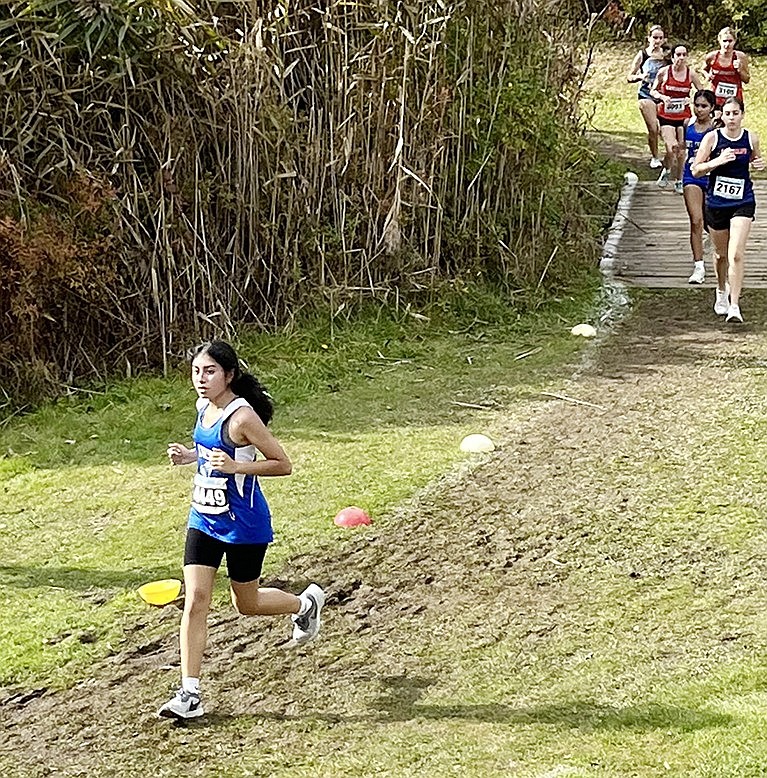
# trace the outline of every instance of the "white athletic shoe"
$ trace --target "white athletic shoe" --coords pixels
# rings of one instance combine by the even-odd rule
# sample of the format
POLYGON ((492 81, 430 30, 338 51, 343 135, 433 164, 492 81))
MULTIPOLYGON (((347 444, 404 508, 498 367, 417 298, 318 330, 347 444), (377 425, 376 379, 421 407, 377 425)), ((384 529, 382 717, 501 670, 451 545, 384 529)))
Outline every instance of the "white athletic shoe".
POLYGON ((726 318, 726 322, 743 323, 743 318, 738 305, 733 305, 731 304, 727 311, 726 318))
POLYGON ((662 160, 656 157, 652 157, 649 165, 651 169, 657 169, 661 167, 662 167, 662 160))
POLYGON ((682 195, 683 195, 684 191, 683 187, 683 183, 681 180, 677 180, 674 184, 674 189, 675 193, 682 195))
POLYGON ((667 188, 669 181, 669 169, 663 168, 661 172, 657 181, 658 187, 663 188, 667 188))
POLYGON ((728 313, 729 307, 729 293, 727 289, 723 290, 717 289, 714 306, 714 312, 718 315, 724 315, 728 313))
POLYGON ((300 596, 300 600, 308 600, 311 604, 309 609, 304 615, 295 615, 291 617, 294 625, 292 635, 295 642, 300 645, 307 643, 317 637, 321 624, 321 611, 325 601, 325 593, 318 585, 313 583, 308 586, 300 596))
POLYGON ((175 696, 161 707, 158 712, 158 716, 164 718, 187 719, 199 717, 204 715, 204 711, 199 694, 193 694, 180 687, 175 696))
POLYGON ((694 266, 694 270, 688 279, 688 283, 693 284, 703 284, 705 280, 705 267, 703 261, 696 261, 694 266))

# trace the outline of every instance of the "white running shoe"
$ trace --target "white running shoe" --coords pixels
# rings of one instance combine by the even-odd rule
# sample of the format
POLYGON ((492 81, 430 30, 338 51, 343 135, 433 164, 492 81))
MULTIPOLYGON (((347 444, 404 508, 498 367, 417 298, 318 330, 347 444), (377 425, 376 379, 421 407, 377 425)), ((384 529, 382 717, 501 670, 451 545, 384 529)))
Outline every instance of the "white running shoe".
POLYGON ((164 718, 187 719, 199 717, 205 714, 199 695, 188 692, 181 687, 177 692, 175 696, 161 707, 158 712, 158 716, 164 718))
POLYGON ((684 194, 683 183, 681 180, 677 180, 674 184, 674 189, 675 193, 680 194, 684 194))
POLYGON ((728 308, 726 316, 726 322, 743 323, 743 318, 738 305, 733 305, 731 304, 728 308))
POLYGON ((705 280, 705 267, 703 261, 696 261, 694 264, 694 270, 688 279, 688 283, 693 284, 703 284, 705 280))
POLYGON ((311 603, 309 609, 304 615, 295 615, 291 617, 294 625, 292 635, 295 642, 300 645, 307 643, 317 637, 321 624, 321 611, 325 601, 325 593, 318 585, 313 583, 308 586, 300 596, 300 600, 307 600, 311 603))
POLYGON ((657 180, 658 187, 663 188, 667 188, 669 181, 669 169, 663 168, 657 180))
POLYGON ((661 167, 662 167, 662 160, 656 157, 652 157, 649 165, 651 169, 657 169, 661 167))
POLYGON ((729 307, 729 293, 727 289, 723 290, 717 289, 714 306, 714 312, 718 315, 724 315, 728 313, 729 307))

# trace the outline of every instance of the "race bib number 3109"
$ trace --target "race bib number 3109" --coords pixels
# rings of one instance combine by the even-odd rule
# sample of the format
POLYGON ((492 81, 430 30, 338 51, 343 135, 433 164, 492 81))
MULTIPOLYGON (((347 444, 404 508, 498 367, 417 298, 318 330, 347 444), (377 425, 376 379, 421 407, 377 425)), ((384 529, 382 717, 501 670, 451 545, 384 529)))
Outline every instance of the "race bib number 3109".
POLYGON ((229 504, 227 490, 227 477, 220 477, 206 476, 199 473, 194 477, 194 488, 192 502, 192 507, 201 513, 218 515, 229 511, 229 504))
POLYGON ((720 82, 716 87, 716 96, 722 98, 726 98, 733 97, 737 95, 737 85, 724 82, 720 82))

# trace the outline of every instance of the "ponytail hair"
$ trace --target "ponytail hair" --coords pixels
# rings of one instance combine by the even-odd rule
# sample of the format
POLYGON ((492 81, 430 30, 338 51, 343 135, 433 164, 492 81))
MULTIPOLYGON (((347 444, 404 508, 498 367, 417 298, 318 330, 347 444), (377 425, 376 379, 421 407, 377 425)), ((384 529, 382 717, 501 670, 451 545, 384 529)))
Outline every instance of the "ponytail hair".
POLYGON ((745 112, 745 108, 744 104, 742 100, 736 96, 732 96, 727 98, 723 104, 722 108, 729 104, 736 104, 740 109, 743 114, 745 112))
POLYGON ((239 360, 235 351, 229 343, 219 340, 214 340, 201 345, 193 352, 192 359, 202 354, 207 354, 228 373, 233 373, 233 377, 229 385, 232 391, 238 396, 246 400, 266 426, 273 417, 273 405, 271 397, 266 389, 254 375, 242 371, 239 360))

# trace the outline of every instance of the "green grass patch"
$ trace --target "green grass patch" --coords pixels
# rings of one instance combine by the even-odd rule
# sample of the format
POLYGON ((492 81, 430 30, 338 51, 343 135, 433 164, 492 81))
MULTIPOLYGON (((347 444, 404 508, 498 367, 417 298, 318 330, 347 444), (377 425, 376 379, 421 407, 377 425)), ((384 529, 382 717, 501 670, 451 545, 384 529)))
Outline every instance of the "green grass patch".
MULTIPOLYGON (((353 319, 314 320, 295 333, 243 335, 240 352, 276 398, 274 430, 294 459, 294 475, 285 479, 265 479, 263 485, 274 514, 277 542, 268 556, 266 574, 274 573, 292 553, 335 545, 343 534, 331 522, 336 512, 349 504, 362 505, 378 521, 464 457, 457 445, 465 434, 479 430, 493 432, 495 412, 527 393, 535 392, 576 358, 583 342, 569 335, 569 328, 593 312, 597 290, 594 278, 573 297, 554 300, 536 313, 521 318, 503 297, 490 291, 466 290, 464 297, 414 313, 371 309, 353 319)), ((7 545, 0 568, 0 595, 6 616, 0 639, 0 684, 67 685, 97 656, 107 654, 119 644, 121 632, 144 608, 133 592, 142 581, 179 575, 191 471, 166 464, 165 449, 170 440, 190 441, 195 399, 185 364, 166 379, 147 377, 84 391, 7 421, 0 431, 0 465, 5 499, 0 507, 0 539, 7 545)), ((227 597, 222 576, 217 597, 227 597)))

